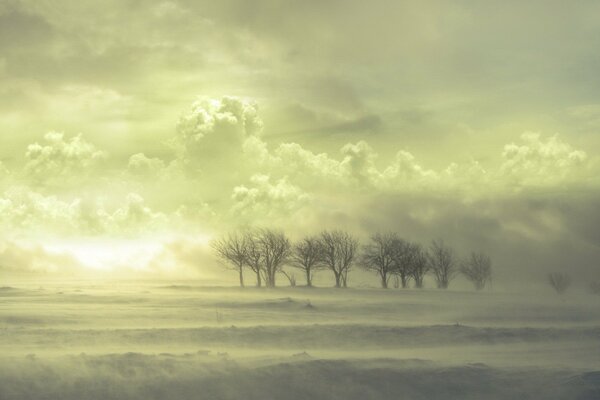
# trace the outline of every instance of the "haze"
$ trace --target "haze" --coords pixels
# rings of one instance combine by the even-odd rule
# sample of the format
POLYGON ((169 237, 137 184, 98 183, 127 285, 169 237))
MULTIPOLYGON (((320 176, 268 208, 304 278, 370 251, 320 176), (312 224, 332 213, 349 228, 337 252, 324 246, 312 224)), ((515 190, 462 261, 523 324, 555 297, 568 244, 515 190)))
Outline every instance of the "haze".
POLYGON ((0 0, 0 338, 0 398, 196 398, 204 386, 207 398, 400 398, 542 398, 593 398, 600 393, 597 359, 600 293, 600 3, 596 1, 370 1, 308 0, 138 1, 0 0), (392 234, 428 250, 433 240, 445 243, 456 257, 456 277, 444 291, 429 271, 422 287, 379 288, 381 279, 356 256, 346 289, 332 289, 336 278, 324 267, 314 273, 314 288, 304 287, 303 275, 286 259, 277 275, 277 288, 254 288, 256 274, 245 264, 246 289, 238 288, 238 272, 215 251, 214 243, 228 235, 282 231, 292 244, 323 232, 344 232, 357 240, 361 254, 375 233, 392 234), (493 277, 477 292, 461 268, 472 252, 489 257, 493 277), (567 289, 552 289, 549 275, 568 278, 567 289), (291 387, 272 385, 265 375, 284 380, 300 376, 291 387), (67 378, 50 380, 44 371, 67 378), (256 332, 267 337, 252 344, 256 332))

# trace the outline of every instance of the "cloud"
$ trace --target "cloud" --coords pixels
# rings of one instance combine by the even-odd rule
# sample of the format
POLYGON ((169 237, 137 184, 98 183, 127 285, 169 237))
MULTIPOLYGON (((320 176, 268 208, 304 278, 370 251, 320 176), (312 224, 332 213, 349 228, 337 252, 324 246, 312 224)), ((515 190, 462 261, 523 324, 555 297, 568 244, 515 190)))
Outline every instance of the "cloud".
POLYGON ((50 273, 55 274, 71 274, 81 270, 82 266, 73 256, 66 253, 49 251, 40 245, 28 243, 26 244, 4 240, 0 240, 0 271, 4 273, 19 273, 46 274, 50 273))
MULTIPOLYGON (((342 146, 338 158, 325 153, 316 153, 297 143, 280 143, 274 146, 261 137, 262 122, 255 102, 235 97, 224 97, 219 99, 204 98, 195 102, 180 118, 170 144, 173 151, 172 160, 135 153, 125 161, 122 188, 115 184, 96 188, 115 192, 111 202, 98 201, 86 194, 79 196, 32 192, 20 196, 25 199, 15 201, 12 195, 2 197, 5 218, 18 225, 32 227, 38 225, 57 226, 63 224, 70 229, 93 233, 118 231, 131 232, 145 225, 151 230, 167 227, 186 229, 183 219, 211 229, 268 217, 272 221, 307 217, 312 207, 327 203, 332 213, 346 209, 342 203, 358 194, 378 197, 409 193, 431 196, 447 195, 459 200, 474 200, 492 195, 505 196, 533 188, 559 189, 564 182, 580 185, 587 183, 593 168, 585 152, 575 149, 555 136, 545 139, 540 134, 523 134, 520 144, 510 143, 503 147, 501 164, 483 163, 473 159, 466 162, 453 162, 441 169, 429 169, 408 150, 399 150, 389 162, 384 161, 370 144, 363 140, 342 146), (126 191, 127 185, 136 189, 126 191)), ((33 144, 28 147, 26 171, 29 176, 56 178, 63 176, 92 176, 106 155, 79 135, 70 139, 59 133, 51 132, 45 136, 45 145, 33 144)))
POLYGON ((388 164, 379 162, 379 154, 365 141, 345 144, 340 150, 341 158, 337 159, 325 153, 313 153, 297 143, 282 143, 273 150, 259 137, 249 138, 243 146, 247 159, 257 162, 260 172, 274 177, 284 178, 312 193, 330 190, 357 191, 374 190, 381 194, 405 193, 410 192, 450 193, 455 196, 469 198, 491 195, 510 195, 516 190, 525 190, 533 188, 558 189, 564 184, 586 186, 593 181, 594 171, 598 168, 584 151, 576 149, 556 136, 545 138, 540 134, 526 132, 521 137, 521 143, 510 143, 502 147, 497 155, 502 157, 500 163, 489 161, 485 164, 475 159, 451 162, 445 167, 436 170, 426 167, 409 151, 400 149, 388 164))
POLYGON ((597 279, 597 260, 600 255, 598 240, 600 236, 599 219, 594 207, 598 200, 598 194, 594 192, 565 193, 552 196, 537 192, 524 192, 511 196, 489 196, 466 200, 454 195, 435 196, 431 193, 419 192, 363 197, 355 200, 346 212, 352 224, 346 227, 363 235, 376 231, 398 231, 405 238, 427 244, 433 239, 442 238, 455 249, 461 258, 471 251, 483 251, 491 256, 494 264, 495 284, 527 285, 534 281, 543 285, 546 274, 551 271, 563 271, 581 279, 597 279))
POLYGON ((13 187, 0 196, 0 223, 15 232, 34 234, 46 234, 76 236, 81 234, 96 235, 109 233, 119 235, 151 231, 166 227, 168 219, 165 214, 154 211, 145 204, 145 200, 137 193, 129 193, 124 199, 110 199, 110 203, 120 200, 120 204, 109 206, 105 205, 106 199, 90 197, 72 196, 59 197, 54 195, 47 195, 31 190, 26 187, 13 187))
POLYGON ((257 161, 262 170, 269 173, 288 177, 296 183, 305 187, 320 188, 333 186, 338 187, 346 185, 342 170, 340 166, 340 161, 334 159, 330 157, 325 153, 316 154, 296 143, 282 143, 271 153, 265 142, 258 139, 254 139, 246 141, 245 151, 249 158, 257 161))
POLYGON ((262 121, 258 115, 258 109, 256 104, 236 97, 224 97, 218 100, 214 99, 202 99, 195 102, 189 111, 180 118, 176 127, 176 135, 173 142, 179 157, 183 159, 193 167, 197 167, 200 171, 214 170, 217 163, 220 168, 226 162, 234 162, 234 157, 238 157, 244 142, 247 138, 260 134, 262 127, 262 121), (225 161, 219 161, 224 157, 225 161))
POLYGON ((434 189, 439 180, 439 174, 434 171, 425 168, 419 164, 411 153, 401 150, 396 155, 394 160, 383 172, 383 178, 385 186, 394 191, 415 190, 413 189, 421 190, 434 189))
POLYGON ((364 141, 360 141, 355 144, 347 144, 341 148, 341 152, 343 156, 340 167, 344 176, 351 182, 356 184, 361 188, 367 188, 373 184, 377 184, 380 178, 380 174, 375 165, 377 155, 368 143, 364 141))
POLYGON ((55 196, 47 196, 28 189, 24 187, 15 187, 6 191, 0 199, 0 219, 5 226, 9 226, 15 229, 21 229, 35 231, 43 227, 51 228, 58 228, 58 231, 62 231, 66 228, 75 228, 74 222, 77 221, 75 217, 80 211, 81 204, 78 199, 67 201, 62 200, 55 196))
MULTIPOLYGON (((524 8, 511 3, 495 6, 480 4, 402 2, 391 9, 383 2, 342 4, 337 2, 276 5, 261 1, 250 7, 238 1, 215 2, 158 1, 141 10, 129 1, 82 5, 63 0, 48 3, 25 0, 3 4, 0 35, 7 86, 18 88, 4 98, 12 103, 19 96, 19 118, 3 115, 7 122, 1 128, 14 127, 19 134, 54 127, 67 131, 85 131, 95 142, 116 129, 98 129, 99 121, 110 121, 128 141, 128 153, 152 152, 168 131, 183 102, 200 92, 208 96, 230 93, 258 96, 266 109, 300 104, 337 117, 333 122, 303 119, 302 132, 315 132, 324 127, 341 133, 324 145, 323 134, 293 139, 319 153, 361 138, 347 139, 346 132, 379 130, 381 135, 370 143, 375 149, 394 143, 407 143, 413 154, 419 154, 414 146, 430 147, 431 138, 451 139, 452 151, 430 150, 446 163, 457 161, 451 158, 458 151, 468 152, 467 135, 454 129, 461 124, 492 131, 495 137, 511 137, 501 126, 514 123, 519 131, 526 129, 525 122, 553 117, 556 109, 568 109, 589 102, 589 91, 599 86, 592 49, 598 47, 594 32, 599 22, 590 17, 599 8, 590 1, 576 5, 566 16, 557 5, 543 6, 538 0, 524 8), (391 126, 394 111, 427 109, 417 123, 403 119, 391 126), (98 97, 101 110, 77 105, 89 95, 79 96, 80 89, 98 97), (129 103, 103 108, 104 100, 115 100, 114 93, 133 99, 129 103), (34 108, 35 99, 31 92, 43 93, 44 100, 34 108), (95 114, 95 118, 80 118, 79 108, 95 114), (505 36, 506 27, 516 34, 510 40, 505 36), (60 111, 51 106, 59 99, 60 111), (62 125, 49 123, 53 119, 62 125)), ((110 155, 125 147, 120 141, 105 141, 110 155)), ((563 120, 542 129, 579 129, 579 123, 571 128, 563 120)), ((274 132, 288 132, 290 127, 284 123, 272 127, 274 132)), ((598 144, 592 134, 585 139, 585 146, 598 144)), ((490 144, 483 152, 495 151, 490 144)))
POLYGON ((247 186, 243 185, 238 186, 233 189, 232 198, 234 202, 232 209, 233 215, 241 217, 251 223, 262 220, 264 218, 272 219, 293 217, 295 213, 310 202, 310 195, 304 192, 298 187, 290 183, 284 177, 272 183, 269 175, 255 175, 250 178, 250 185, 247 186))
POLYGON ((44 135, 44 142, 40 144, 36 142, 28 146, 25 154, 27 161, 23 171, 37 184, 59 183, 65 180, 77 179, 90 174, 105 158, 106 154, 84 139, 81 134, 67 139, 63 133, 55 132, 49 132, 44 135))
POLYGON ((127 195, 124 206, 116 210, 112 215, 112 219, 118 226, 126 229, 129 227, 142 227, 152 229, 157 225, 159 225, 167 223, 167 218, 164 214, 156 212, 146 205, 143 197, 136 193, 131 193, 127 195))
POLYGON ((29 46, 38 47, 49 42, 53 37, 55 32, 51 25, 40 16, 30 13, 21 11, 15 8, 9 6, 0 8, 0 46, 5 52, 8 50, 16 51, 24 46, 31 47, 29 46))
POLYGON ((152 158, 148 157, 143 153, 138 153, 133 155, 129 158, 127 168, 130 173, 137 176, 146 177, 155 177, 161 173, 161 171, 165 169, 165 163, 162 159, 158 158, 152 158))
POLYGON ((593 244, 598 232, 585 221, 594 221, 590 198, 597 188, 591 184, 596 166, 590 156, 559 138, 525 133, 518 142, 498 146, 496 159, 472 158, 431 169, 413 153, 400 147, 392 157, 381 156, 367 141, 350 142, 340 147, 339 153, 318 152, 298 143, 278 143, 261 136, 262 122, 255 103, 235 97, 225 97, 217 100, 204 99, 197 102, 181 118, 170 142, 172 154, 155 157, 136 151, 112 167, 122 169, 116 180, 101 174, 105 153, 79 136, 68 138, 58 133, 47 134, 44 143, 29 146, 26 174, 15 173, 17 184, 25 175, 24 184, 34 176, 87 176, 95 186, 80 187, 71 183, 62 186, 44 187, 13 186, 0 195, 0 223, 10 231, 25 235, 130 237, 155 235, 163 238, 180 233, 182 242, 170 246, 147 262, 149 270, 162 275, 176 274, 178 261, 191 266, 180 273, 193 273, 193 257, 207 257, 197 245, 183 242, 196 234, 208 234, 254 224, 278 227, 295 236, 325 228, 342 227, 360 235, 379 230, 402 230, 408 238, 425 242, 434 237, 452 238, 461 253, 473 249, 491 252, 494 259, 511 271, 512 265, 522 266, 525 260, 534 260, 540 267, 531 267, 531 275, 543 273, 546 264, 557 269, 567 258, 556 254, 555 248, 565 253, 578 252, 575 258, 584 264, 575 270, 586 273, 589 262, 597 252, 593 244), (541 189, 564 195, 561 207, 534 195, 541 189), (571 188, 578 188, 581 197, 578 204, 571 188))
MULTIPOLYGON (((258 115, 258 108, 256 103, 236 97, 225 96, 219 99, 202 98, 193 103, 192 107, 178 119, 174 136, 168 140, 175 157, 157 172, 157 176, 172 182, 183 182, 183 195, 189 198, 192 192, 190 185, 203 188, 194 192, 203 196, 192 195, 194 202, 211 200, 220 203, 224 198, 228 198, 233 187, 247 181, 253 174, 257 173, 253 151, 261 151, 260 147, 265 145, 259 138, 262 128, 262 121, 258 115), (252 148, 255 143, 258 147, 252 148)), ((135 155, 130 160, 130 170, 149 167, 160 168, 160 160, 148 160, 139 155, 135 155)))
POLYGON ((419 165, 412 154, 406 151, 399 151, 394 161, 382 171, 378 168, 376 162, 379 156, 367 142, 361 141, 344 145, 340 150, 341 158, 336 160, 325 153, 316 154, 296 143, 281 143, 272 153, 264 141, 256 138, 246 142, 245 151, 250 159, 257 160, 264 171, 275 175, 288 177, 291 181, 304 187, 319 190, 335 188, 349 190, 366 190, 375 189, 381 191, 395 191, 410 190, 415 187, 423 189, 433 187, 438 181, 438 174, 419 165))
POLYGON ((424 175, 437 181, 441 189, 446 190, 463 192, 465 196, 475 195, 479 195, 490 188, 490 173, 483 167, 481 163, 476 160, 472 160, 462 163, 452 163, 439 174, 432 171, 425 171, 424 175))
MULTIPOLYGON (((502 209, 480 205, 488 199, 524 201, 534 192, 567 197, 566 204, 578 196, 590 198, 597 192, 599 107, 590 97, 600 86, 596 53, 599 4, 580 1, 565 13, 562 6, 536 0, 525 5, 507 2, 501 4, 403 1, 391 7, 385 2, 273 2, 158 0, 144 8, 127 1, 90 2, 21 0, 0 3, 0 157, 12 174, 1 173, 0 216, 3 231, 40 229, 55 234, 97 234, 144 231, 144 226, 192 232, 190 226, 208 226, 216 232, 232 224, 270 215, 290 225, 307 227, 366 223, 361 229, 379 229, 365 221, 391 218, 376 204, 411 198, 403 205, 414 219, 445 221, 436 217, 450 211, 433 199, 440 198, 464 208, 464 220, 485 208, 490 218, 501 218, 505 235, 535 240, 555 226, 555 213, 531 213, 546 223, 520 223, 502 209), (515 141, 514 136, 528 129, 561 133, 561 137, 527 134, 515 141), (63 132, 86 132, 84 137, 50 132, 44 140, 35 135, 50 128, 63 132), (197 93, 204 95, 178 118, 197 93), (356 207, 365 198, 374 201, 369 208, 356 207), (27 186, 23 193, 5 188, 27 186), (240 97, 218 97, 231 92, 240 97), (262 134, 262 116, 268 124, 262 134)), ((594 213, 586 208, 576 220, 583 233, 578 240, 597 237, 595 229, 586 224, 594 213)), ((486 218, 479 218, 481 231, 495 228, 486 218)))
POLYGON ((557 135, 551 137, 544 141, 539 133, 527 132, 521 136, 522 144, 510 143, 505 146, 502 155, 504 160, 500 168, 500 173, 511 184, 515 186, 546 186, 557 185, 565 182, 569 179, 580 178, 582 174, 586 173, 586 165, 587 155, 584 151, 574 149, 568 144, 560 140, 557 135))

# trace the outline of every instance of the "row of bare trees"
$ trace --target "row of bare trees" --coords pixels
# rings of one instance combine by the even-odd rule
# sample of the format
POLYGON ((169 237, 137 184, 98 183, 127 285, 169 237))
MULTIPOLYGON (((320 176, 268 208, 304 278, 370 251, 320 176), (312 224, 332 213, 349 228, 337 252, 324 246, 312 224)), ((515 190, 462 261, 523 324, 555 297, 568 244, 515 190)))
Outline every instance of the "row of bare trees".
POLYGON ((276 276, 278 272, 284 273, 293 283, 293 276, 282 269, 286 264, 302 271, 306 278, 306 286, 312 286, 312 279, 316 271, 322 269, 329 269, 334 275, 336 287, 347 287, 348 281, 348 274, 356 259, 359 245, 358 240, 348 233, 343 231, 323 231, 320 235, 307 237, 296 243, 292 244, 283 232, 269 229, 261 229, 249 231, 231 233, 212 242, 212 246, 219 258, 229 267, 237 271, 239 275, 240 286, 244 286, 244 269, 248 268, 255 273, 257 286, 262 286, 263 281, 267 287, 274 287, 276 283, 276 276))
POLYGON ((220 259, 229 267, 237 271, 239 275, 240 286, 244 287, 244 271, 246 267, 253 271, 256 276, 257 286, 262 286, 263 280, 267 287, 275 287, 277 273, 282 271, 282 267, 290 258, 292 254, 291 243, 283 232, 266 229, 261 230, 240 233, 235 232, 212 242, 212 246, 220 259))
POLYGON ((490 257, 482 253, 471 253, 470 257, 463 261, 459 261, 453 249, 440 240, 433 240, 427 249, 420 244, 411 242, 401 238, 395 233, 376 233, 371 236, 369 243, 363 246, 362 261, 361 265, 366 269, 376 272, 379 276, 382 288, 387 288, 392 277, 395 279, 395 286, 407 287, 412 279, 416 288, 422 288, 425 276, 429 273, 433 275, 438 288, 446 289, 454 278, 460 273, 473 283, 477 290, 483 289, 487 283, 491 283, 492 271, 490 257))
POLYGON ((396 287, 407 288, 412 280, 416 288, 422 288, 425 276, 430 273, 434 278, 439 289, 446 289, 452 280, 460 273, 472 282, 477 290, 483 289, 491 280, 491 259, 483 253, 473 253, 465 261, 459 261, 453 249, 440 240, 435 240, 427 247, 403 239, 396 233, 376 233, 371 236, 369 242, 361 247, 357 238, 345 231, 337 230, 322 232, 318 235, 306 237, 292 244, 283 232, 269 229, 259 229, 232 233, 212 242, 212 246, 219 258, 229 267, 237 271, 239 275, 240 285, 244 287, 244 269, 250 269, 256 276, 257 287, 264 283, 268 287, 275 287, 277 273, 282 273, 289 278, 291 284, 295 285, 295 276, 282 269, 286 265, 300 270, 305 277, 307 286, 312 286, 313 274, 319 270, 329 270, 333 275, 336 287, 347 287, 349 272, 357 264, 366 270, 378 273, 382 288, 387 288, 392 278, 396 287))

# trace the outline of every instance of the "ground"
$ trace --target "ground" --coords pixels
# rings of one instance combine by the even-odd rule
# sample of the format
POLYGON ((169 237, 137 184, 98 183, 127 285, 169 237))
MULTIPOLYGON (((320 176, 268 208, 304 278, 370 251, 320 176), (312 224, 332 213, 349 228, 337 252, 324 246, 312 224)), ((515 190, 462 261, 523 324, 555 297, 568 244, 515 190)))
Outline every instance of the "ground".
POLYGON ((0 288, 0 399, 435 399, 600 399, 600 296, 576 291, 560 296, 545 290, 539 293, 517 292, 355 288, 345 289, 296 287, 274 289, 205 287, 195 283, 127 282, 26 282, 0 288))

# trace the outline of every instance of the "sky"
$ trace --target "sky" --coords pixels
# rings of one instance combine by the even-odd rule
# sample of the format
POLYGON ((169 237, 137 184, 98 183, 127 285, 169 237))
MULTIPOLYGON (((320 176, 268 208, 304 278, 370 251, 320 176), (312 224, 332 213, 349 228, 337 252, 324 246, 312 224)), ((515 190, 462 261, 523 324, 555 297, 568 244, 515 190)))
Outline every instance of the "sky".
POLYGON ((142 1, 0 0, 0 271, 6 274, 70 274, 82 270, 178 277, 198 276, 212 279, 221 275, 207 246, 212 237, 246 226, 282 228, 294 239, 326 229, 346 229, 366 241, 370 232, 394 230, 407 239, 425 243, 441 237, 461 254, 479 250, 491 255, 499 281, 540 281, 550 271, 567 271, 582 282, 600 276, 600 74, 600 4, 596 1, 373 1, 305 0, 142 1))

